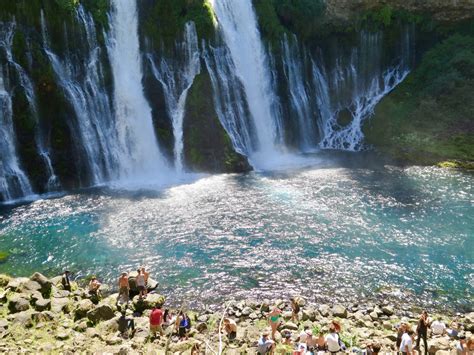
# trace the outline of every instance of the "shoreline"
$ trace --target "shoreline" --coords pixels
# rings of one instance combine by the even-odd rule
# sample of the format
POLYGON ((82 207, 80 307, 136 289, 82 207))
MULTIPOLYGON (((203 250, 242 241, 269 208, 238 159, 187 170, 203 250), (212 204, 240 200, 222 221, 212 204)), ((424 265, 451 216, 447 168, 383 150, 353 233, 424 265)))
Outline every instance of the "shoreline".
MULTIPOLYGON (((230 343, 224 335, 222 345, 228 354, 254 354, 256 342, 263 331, 268 328, 267 313, 275 306, 282 310, 281 324, 275 338, 278 344, 276 349, 285 352, 281 340, 283 331, 290 331, 294 342, 305 325, 315 332, 322 330, 327 331, 328 325, 336 318, 342 327, 341 338, 346 344, 349 351, 365 349, 370 343, 378 342, 382 347, 382 353, 395 351, 396 327, 404 318, 414 328, 421 308, 412 304, 393 304, 388 299, 371 302, 367 301, 345 306, 338 304, 313 304, 301 298, 297 299, 301 307, 298 324, 291 321, 290 300, 254 300, 250 299, 228 302, 218 305, 209 305, 203 310, 188 309, 183 305, 174 308, 175 312, 183 307, 190 317, 192 326, 187 340, 180 341, 173 335, 171 326, 165 329, 166 336, 155 339, 149 339, 148 317, 154 304, 163 303, 166 309, 172 301, 153 291, 141 302, 137 295, 131 299, 125 315, 135 322, 135 332, 133 338, 123 338, 118 331, 118 322, 120 311, 116 304, 118 294, 105 287, 101 300, 92 298, 84 288, 75 285, 70 292, 60 288, 60 277, 49 279, 37 272, 28 278, 11 278, 5 275, 0 276, 0 352, 9 353, 37 352, 41 353, 87 351, 94 353, 146 353, 153 351, 163 354, 169 337, 169 354, 191 354, 191 348, 198 346, 203 352, 206 347, 217 351, 219 344, 218 328, 223 312, 237 323, 237 339, 230 343)), ((474 312, 466 313, 431 314, 432 319, 441 317, 448 327, 455 320, 468 338, 474 333, 474 312)), ((457 340, 446 337, 429 338, 428 343, 431 353, 453 350, 457 340)), ((150 285, 156 287, 155 281, 151 280, 150 285)))

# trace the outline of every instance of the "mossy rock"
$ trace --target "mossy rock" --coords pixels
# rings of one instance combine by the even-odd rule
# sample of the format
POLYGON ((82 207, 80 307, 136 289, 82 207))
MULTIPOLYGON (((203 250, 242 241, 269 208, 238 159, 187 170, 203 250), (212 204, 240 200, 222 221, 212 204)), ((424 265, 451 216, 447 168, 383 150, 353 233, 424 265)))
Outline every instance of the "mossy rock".
POLYGON ((11 254, 5 251, 0 251, 0 264, 6 262, 10 255, 11 254))
POLYGON ((5 274, 0 274, 0 287, 2 287, 2 288, 6 286, 7 286, 11 279, 11 277, 5 274))
POLYGON ((440 162, 436 165, 439 167, 444 168, 465 169, 470 170, 474 170, 474 161, 465 161, 453 160, 449 160, 447 161, 440 162))

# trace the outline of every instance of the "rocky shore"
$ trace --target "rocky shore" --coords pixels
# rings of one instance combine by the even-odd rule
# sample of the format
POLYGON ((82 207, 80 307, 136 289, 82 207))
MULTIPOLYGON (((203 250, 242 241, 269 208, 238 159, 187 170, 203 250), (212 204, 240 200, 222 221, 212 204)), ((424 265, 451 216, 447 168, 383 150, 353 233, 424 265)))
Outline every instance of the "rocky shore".
MULTIPOLYGON (((152 291, 143 301, 134 296, 126 311, 128 317, 134 320, 135 331, 132 337, 122 337, 118 331, 118 320, 121 315, 116 303, 117 295, 104 286, 101 299, 93 299, 84 288, 74 284, 71 291, 62 290, 60 277, 49 279, 37 272, 29 278, 12 278, 0 274, 0 353, 12 354, 29 353, 51 353, 72 354, 77 352, 117 354, 217 354, 219 347, 219 326, 223 313, 238 323, 237 339, 229 343, 226 336, 222 336, 223 354, 255 354, 257 341, 263 330, 268 328, 266 315, 274 304, 282 310, 283 322, 276 334, 277 345, 276 353, 293 354, 280 343, 281 333, 285 329, 291 331, 294 340, 306 325, 315 332, 321 329, 326 330, 332 320, 337 319, 342 326, 341 338, 346 344, 349 352, 361 352, 371 343, 377 342, 382 345, 382 353, 395 352, 396 327, 405 317, 415 329, 419 308, 402 309, 386 301, 362 304, 340 305, 326 304, 312 305, 299 298, 301 308, 298 324, 291 322, 290 300, 248 300, 234 301, 221 305, 221 310, 216 312, 208 309, 199 311, 184 309, 190 317, 192 326, 187 340, 179 341, 172 326, 165 328, 165 335, 154 339, 150 338, 148 317, 154 304, 163 304, 167 307, 166 297, 152 291), (192 348, 200 350, 192 353, 192 348)), ((468 338, 474 333, 474 312, 466 314, 452 314, 430 315, 433 319, 441 316, 447 325, 456 320, 468 338)), ((447 336, 429 337, 429 354, 447 354, 455 350, 456 341, 447 336)))

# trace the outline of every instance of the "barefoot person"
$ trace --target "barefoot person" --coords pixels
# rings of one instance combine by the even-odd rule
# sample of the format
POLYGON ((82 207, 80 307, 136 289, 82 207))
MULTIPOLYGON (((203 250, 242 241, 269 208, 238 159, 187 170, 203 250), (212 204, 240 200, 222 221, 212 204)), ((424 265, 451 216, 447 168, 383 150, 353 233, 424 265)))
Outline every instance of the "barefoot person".
POLYGON ((297 324, 299 321, 299 315, 300 309, 299 300, 297 297, 293 297, 291 300, 292 315, 291 320, 295 323, 297 324))
POLYGON ((71 291, 70 274, 71 273, 67 270, 65 271, 64 272, 61 281, 61 283, 63 287, 64 290, 71 291))
POLYGON ((124 301, 127 305, 129 301, 129 289, 130 291, 129 285, 128 274, 127 272, 123 272, 119 278, 118 283, 119 289, 119 293, 117 299, 117 305, 121 300, 124 301))
POLYGON ((148 281, 149 277, 149 272, 146 271, 145 267, 142 266, 141 269, 142 274, 144 275, 145 287, 145 291, 144 296, 148 295, 147 294, 148 281))
POLYGON ((92 295, 99 296, 99 290, 101 286, 101 284, 95 276, 93 276, 90 281, 89 286, 89 293, 92 295))
POLYGON ((272 339, 275 339, 275 334, 279 325, 280 325, 281 319, 281 311, 278 307, 274 307, 270 313, 268 315, 269 324, 271 327, 271 335, 272 339))

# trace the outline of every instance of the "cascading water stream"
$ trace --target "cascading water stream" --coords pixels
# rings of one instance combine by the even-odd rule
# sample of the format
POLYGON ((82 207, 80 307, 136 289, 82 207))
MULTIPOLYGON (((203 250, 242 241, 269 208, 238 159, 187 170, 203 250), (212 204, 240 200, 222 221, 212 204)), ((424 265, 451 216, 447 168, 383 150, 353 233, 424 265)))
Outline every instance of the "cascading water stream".
POLYGON ((156 61, 151 53, 146 56, 150 63, 154 77, 161 83, 165 94, 165 101, 167 111, 172 120, 174 137, 175 141, 174 146, 174 153, 175 167, 178 174, 183 173, 183 122, 185 111, 185 106, 188 92, 192 85, 195 77, 199 74, 201 69, 200 60, 200 53, 198 45, 198 40, 195 25, 192 21, 185 24, 184 38, 181 43, 176 42, 176 57, 173 59, 168 59, 163 55, 159 61, 159 65, 156 65, 156 61))
MULTIPOLYGON (((252 151, 246 151, 253 164, 257 166, 266 160, 270 160, 279 154, 278 144, 284 142, 278 129, 280 118, 275 107, 277 100, 271 88, 271 75, 267 57, 260 37, 255 13, 250 0, 210 0, 215 12, 226 44, 229 50, 237 76, 242 83, 255 134, 256 141, 252 145, 252 151)), ((247 143, 247 148, 251 148, 247 143)))
POLYGON ((406 28, 401 40, 402 44, 401 55, 396 64, 383 70, 381 56, 383 38, 381 33, 369 33, 364 31, 360 32, 360 42, 358 47, 353 49, 349 62, 342 57, 337 59, 335 68, 330 71, 326 70, 321 62, 312 61, 313 84, 320 114, 320 129, 322 133, 321 148, 357 151, 363 148, 362 122, 373 113, 375 107, 380 101, 384 97, 405 79, 410 70, 412 52, 410 48, 413 39, 411 28, 406 28), (338 115, 345 110, 349 111, 352 121, 343 127, 338 121, 338 115))
POLYGON ((37 104, 37 98, 33 83, 28 75, 25 71, 14 59, 11 51, 16 24, 13 22, 10 27, 6 32, 6 41, 4 46, 7 61, 14 67, 18 76, 20 84, 25 91, 25 95, 28 101, 31 114, 36 124, 36 132, 35 137, 38 153, 43 160, 48 178, 45 188, 47 192, 57 191, 60 186, 59 180, 54 171, 50 157, 50 153, 47 145, 45 136, 41 129, 37 104))
POLYGON ((113 118, 109 99, 103 83, 102 65, 100 61, 100 47, 96 44, 95 33, 95 25, 90 15, 86 15, 81 6, 78 11, 78 19, 84 26, 86 33, 87 51, 86 60, 76 60, 68 51, 62 60, 50 48, 46 21, 42 11, 41 20, 43 39, 43 45, 45 52, 49 58, 58 81, 74 110, 76 116, 75 125, 78 135, 76 134, 75 129, 70 130, 79 151, 84 151, 92 185, 103 184, 114 175, 117 163, 117 152, 116 135, 113 125, 113 118))
POLYGON ((9 93, 5 82, 8 74, 4 72, 7 70, 0 66, 0 158, 0 201, 7 202, 16 199, 20 199, 34 194, 32 188, 28 179, 21 167, 17 156, 15 134, 13 126, 13 118, 11 94, 9 93))
POLYGON ((168 179, 172 172, 159 149, 152 121, 151 108, 144 95, 142 83, 142 67, 138 35, 138 18, 136 2, 128 0, 112 0, 113 10, 111 16, 111 30, 107 38, 107 44, 114 80, 114 102, 118 139, 121 149, 119 158, 120 166, 119 177, 126 184, 161 183, 168 179))
POLYGON ((312 109, 312 101, 305 84, 304 62, 295 35, 289 40, 286 33, 281 44, 283 55, 282 54, 283 69, 288 85, 288 94, 291 105, 292 111, 298 119, 299 137, 299 143, 301 150, 306 151, 314 149, 317 143, 316 118, 312 109))

